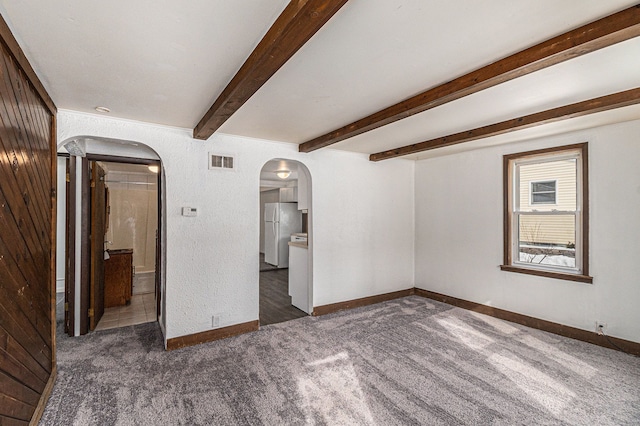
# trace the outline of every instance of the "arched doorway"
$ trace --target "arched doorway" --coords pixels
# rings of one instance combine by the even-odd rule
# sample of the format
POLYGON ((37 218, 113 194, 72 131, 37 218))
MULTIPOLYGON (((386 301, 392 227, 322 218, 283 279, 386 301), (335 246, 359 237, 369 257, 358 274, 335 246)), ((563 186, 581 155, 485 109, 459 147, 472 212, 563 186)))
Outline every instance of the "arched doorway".
POLYGON ((65 208, 59 210, 58 221, 66 224, 62 231, 58 228, 59 253, 68 253, 63 263, 65 328, 69 335, 80 335, 99 327, 100 319, 111 323, 101 325, 118 326, 111 317, 104 316, 107 297, 106 276, 120 261, 124 267, 116 288, 118 302, 129 311, 126 319, 135 322, 158 321, 164 331, 164 266, 165 204, 163 170, 160 156, 151 148, 139 142, 82 136, 64 140, 58 147, 58 155, 66 158, 66 166, 59 171, 66 174, 66 180, 63 197, 65 208), (114 246, 114 239, 118 237, 114 225, 117 218, 109 215, 117 207, 114 203, 125 203, 139 209, 145 204, 144 244, 136 244, 131 237, 131 250, 114 246), (142 274, 134 274, 136 265, 146 276, 142 280, 142 274), (129 274, 131 279, 123 285, 119 283, 129 274), (140 192, 144 192, 146 203, 140 204, 141 196, 140 192), (143 263, 133 261, 134 252, 143 263), (141 307, 146 318, 139 317, 141 307), (140 256, 141 248, 148 252, 140 256))
POLYGON ((307 167, 299 161, 284 159, 274 159, 269 161, 262 167, 260 175, 260 236, 259 240, 260 262, 260 281, 259 316, 261 326, 286 321, 313 314, 313 286, 312 267, 313 235, 312 231, 311 176, 307 167))

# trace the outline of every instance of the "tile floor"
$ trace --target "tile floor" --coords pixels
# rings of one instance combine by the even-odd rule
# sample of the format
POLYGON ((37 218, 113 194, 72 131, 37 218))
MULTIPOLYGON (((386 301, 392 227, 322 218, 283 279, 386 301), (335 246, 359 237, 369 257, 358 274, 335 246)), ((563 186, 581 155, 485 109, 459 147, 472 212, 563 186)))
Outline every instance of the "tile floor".
POLYGON ((152 293, 138 294, 133 295, 130 305, 110 308, 105 309, 105 312, 98 324, 95 331, 103 330, 156 321, 156 304, 153 292, 152 293))
POLYGON ((151 293, 155 291, 155 272, 145 272, 143 273, 136 273, 134 276, 132 284, 133 284, 132 294, 151 293))

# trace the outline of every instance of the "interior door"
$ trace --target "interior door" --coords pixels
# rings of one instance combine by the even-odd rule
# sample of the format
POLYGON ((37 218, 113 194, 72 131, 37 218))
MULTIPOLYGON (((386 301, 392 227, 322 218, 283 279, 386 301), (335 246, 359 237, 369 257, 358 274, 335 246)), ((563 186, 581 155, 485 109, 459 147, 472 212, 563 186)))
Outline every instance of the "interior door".
POLYGON ((90 233, 91 245, 91 268, 89 326, 90 330, 94 330, 104 313, 104 244, 104 239, 106 227, 106 203, 105 172, 97 162, 91 162, 91 229, 90 233))

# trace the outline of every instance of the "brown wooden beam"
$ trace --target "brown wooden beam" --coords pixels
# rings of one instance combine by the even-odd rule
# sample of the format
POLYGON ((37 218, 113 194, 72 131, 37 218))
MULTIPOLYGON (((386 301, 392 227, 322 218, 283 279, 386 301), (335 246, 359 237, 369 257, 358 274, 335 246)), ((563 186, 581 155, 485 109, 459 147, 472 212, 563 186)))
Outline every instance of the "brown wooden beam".
POLYGON ((640 87, 625 91, 536 113, 477 128, 386 151, 369 155, 371 161, 378 161, 444 147, 516 131, 541 125, 609 110, 640 103, 640 87))
POLYGON ((50 97, 25 55, 17 41, 13 35, 4 18, 0 14, 0 38, 7 48, 20 68, 25 74, 39 95, 49 111, 54 117, 57 113, 57 109, 53 101, 50 97))
POLYGON ((206 140, 262 86, 345 4, 348 0, 292 0, 277 19, 231 81, 222 92, 194 129, 193 138, 206 140))
POLYGON ((640 35, 640 4, 629 8, 555 37, 450 81, 421 93, 354 122, 299 145, 299 152, 310 152, 389 124, 519 77, 638 36, 640 35))

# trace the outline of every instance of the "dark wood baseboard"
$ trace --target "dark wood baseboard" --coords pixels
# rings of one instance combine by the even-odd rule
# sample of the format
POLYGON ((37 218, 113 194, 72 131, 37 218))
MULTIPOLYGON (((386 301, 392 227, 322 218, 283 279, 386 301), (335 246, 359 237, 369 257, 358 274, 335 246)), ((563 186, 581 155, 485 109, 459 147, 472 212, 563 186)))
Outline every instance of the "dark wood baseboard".
POLYGON ((167 350, 173 350, 190 346, 222 339, 258 330, 259 328, 259 320, 243 323, 221 328, 173 338, 167 340, 167 350))
POLYGON ((39 422, 45 410, 47 402, 52 392, 55 382, 57 375, 57 369, 54 364, 51 374, 42 394, 41 395, 38 403, 30 421, 29 424, 34 426, 39 424, 39 422))
POLYGON ((321 316, 343 310, 356 308, 378 303, 395 299, 409 296, 414 294, 414 288, 388 293, 357 299, 325 305, 319 306, 313 308, 313 316, 321 316))
POLYGON ((619 350, 635 355, 640 356, 640 343, 630 341, 613 337, 606 337, 595 332, 588 331, 524 315, 501 309, 465 300, 422 289, 416 288, 414 294, 427 298, 465 309, 484 314, 508 321, 562 336, 594 344, 600 346, 612 349, 619 350))
MULTIPOLYGON (((640 357, 640 343, 630 341, 614 337, 600 335, 594 332, 584 330, 489 306, 418 288, 409 289, 341 302, 314 307, 312 316, 320 316, 344 310, 361 307, 409 296, 416 295, 458 307, 562 336, 590 343, 615 350, 620 350, 640 357)), ((172 350, 226 338, 258 330, 260 325, 258 320, 222 328, 170 339, 167 340, 167 350, 172 350)))

